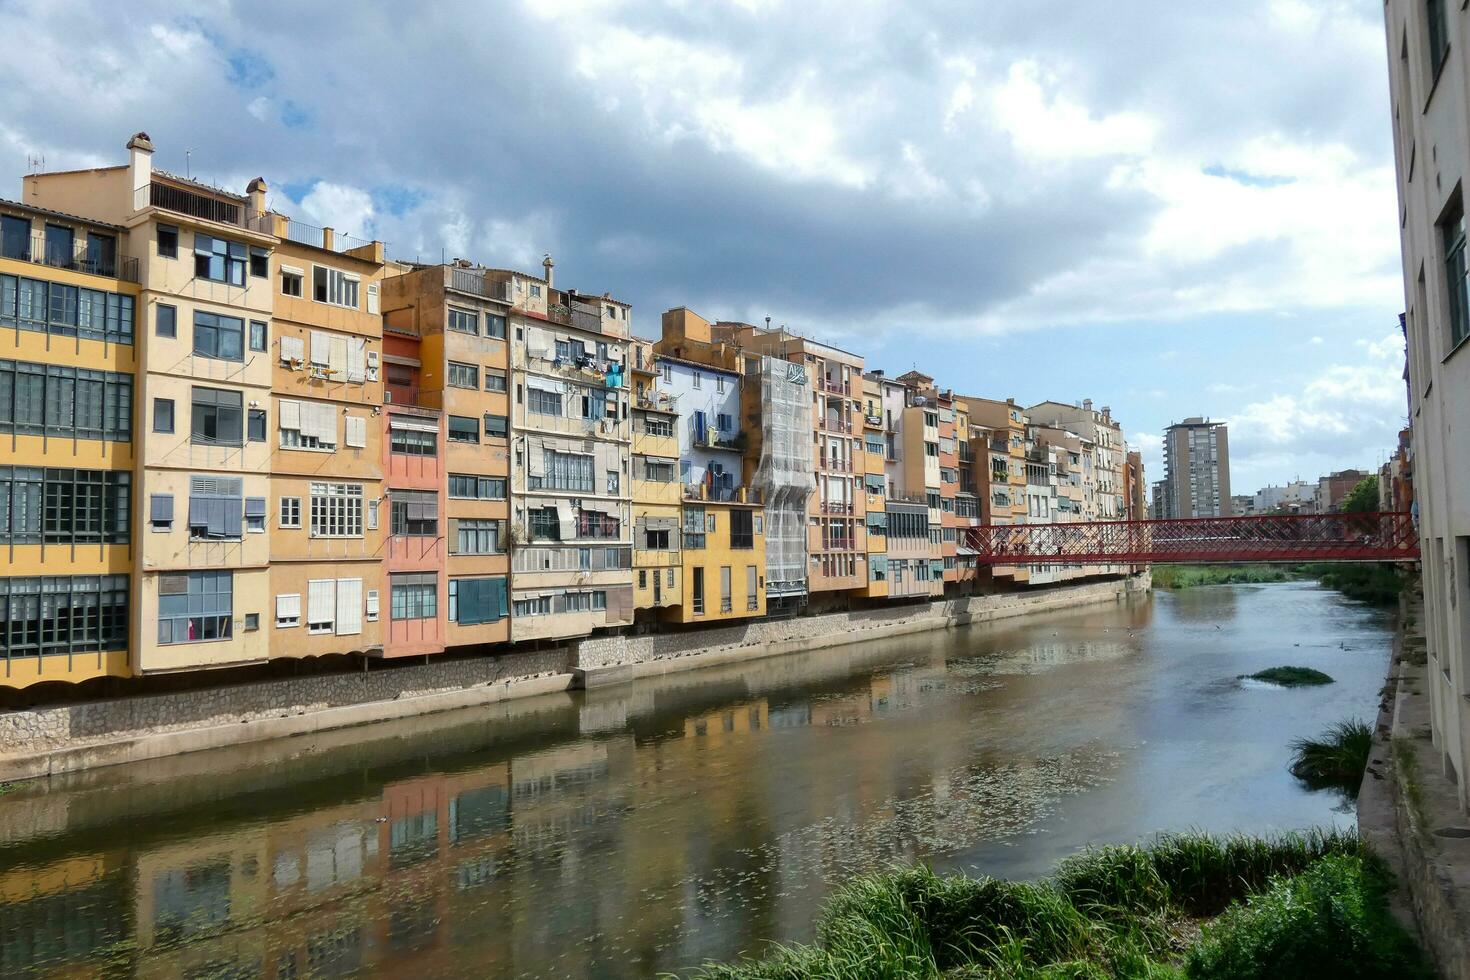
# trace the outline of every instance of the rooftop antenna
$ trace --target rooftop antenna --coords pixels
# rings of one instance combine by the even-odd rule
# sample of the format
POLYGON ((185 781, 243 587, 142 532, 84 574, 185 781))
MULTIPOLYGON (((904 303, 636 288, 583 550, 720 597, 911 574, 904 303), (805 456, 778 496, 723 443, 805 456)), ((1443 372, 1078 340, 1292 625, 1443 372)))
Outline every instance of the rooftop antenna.
POLYGON ((186 178, 192 179, 191 166, 191 162, 192 148, 186 148, 186 178))
POLYGON ((32 155, 27 153, 27 166, 30 173, 37 173, 44 172, 45 166, 45 161, 44 154, 32 155))

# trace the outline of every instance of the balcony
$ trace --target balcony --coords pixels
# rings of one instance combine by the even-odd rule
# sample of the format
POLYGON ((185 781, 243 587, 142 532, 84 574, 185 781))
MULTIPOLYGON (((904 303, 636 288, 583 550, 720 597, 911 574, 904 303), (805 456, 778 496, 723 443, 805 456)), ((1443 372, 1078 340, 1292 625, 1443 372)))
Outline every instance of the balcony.
POLYGON ((830 502, 822 502, 820 505, 821 512, 826 514, 849 515, 853 513, 853 504, 846 502, 832 501, 830 502))
POLYGON ((601 540, 616 540, 620 538, 621 530, 621 523, 614 519, 583 516, 579 516, 576 525, 576 533, 578 538, 601 540))
POLYGON ((242 220, 242 208, 239 202, 230 202, 153 181, 150 185, 150 205, 159 208, 194 217, 225 224, 244 227, 242 220))
POLYGON ((761 493, 758 489, 746 486, 732 487, 717 486, 702 483, 684 485, 683 498, 691 502, 711 502, 759 505, 763 502, 761 493))
POLYGON ((865 425, 872 428, 883 428, 883 419, 881 415, 864 415, 864 421, 865 425))
POLYGON ((817 460, 818 467, 822 469, 834 472, 849 473, 853 472, 853 466, 852 461, 819 456, 817 460))
POLYGON ((820 416, 818 422, 819 428, 829 432, 850 433, 852 430, 851 423, 840 419, 827 416, 820 416))
POLYGON ((510 289, 508 281, 495 281, 487 279, 485 270, 471 268, 451 267, 449 280, 447 285, 454 290, 483 298, 506 303, 510 302, 510 289))
POLYGON ((701 448, 730 451, 743 453, 746 447, 746 435, 742 432, 734 432, 724 431, 712 428, 708 428, 701 432, 695 432, 691 440, 694 446, 701 448))
POLYGON ((109 255, 100 250, 89 248, 86 240, 63 244, 55 242, 48 243, 43 234, 33 234, 26 243, 6 243, 0 253, 4 257, 62 269, 82 272, 136 283, 140 281, 138 259, 130 256, 109 255))
POLYGON ((850 383, 830 378, 823 377, 818 383, 818 387, 823 391, 836 394, 847 395, 851 393, 850 383))

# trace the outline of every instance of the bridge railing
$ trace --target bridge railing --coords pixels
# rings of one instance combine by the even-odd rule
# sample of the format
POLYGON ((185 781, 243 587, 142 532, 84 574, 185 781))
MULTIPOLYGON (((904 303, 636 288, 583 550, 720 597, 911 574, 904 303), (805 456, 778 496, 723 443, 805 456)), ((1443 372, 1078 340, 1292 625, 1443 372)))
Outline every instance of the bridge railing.
POLYGON ((1090 564, 1131 564, 1185 562, 1374 561, 1413 561, 1419 558, 1418 534, 1410 513, 1371 513, 1361 514, 1267 515, 1244 517, 1006 525, 990 525, 966 529, 966 537, 978 563, 999 565, 1049 563, 1090 564))

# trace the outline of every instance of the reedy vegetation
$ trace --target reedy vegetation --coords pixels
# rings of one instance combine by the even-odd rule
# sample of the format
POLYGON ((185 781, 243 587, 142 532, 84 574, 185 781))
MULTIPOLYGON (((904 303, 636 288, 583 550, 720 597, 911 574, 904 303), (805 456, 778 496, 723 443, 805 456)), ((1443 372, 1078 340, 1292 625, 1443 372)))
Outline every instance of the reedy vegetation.
POLYGON ((1369 725, 1358 719, 1332 725, 1316 739, 1298 739, 1292 743, 1293 757, 1290 770, 1293 774, 1315 788, 1337 787, 1355 798, 1359 790, 1372 748, 1373 732, 1369 725))
POLYGON ((863 876, 834 894, 819 921, 815 944, 775 948, 769 957, 729 965, 707 965, 699 976, 724 980, 946 977, 1002 978, 1183 977, 1200 978, 1277 977, 1279 966, 1307 963, 1319 971, 1302 976, 1416 976, 1419 967, 1414 950, 1386 913, 1386 874, 1352 833, 1314 831, 1268 839, 1185 834, 1164 836, 1148 846, 1109 846, 1064 861, 1051 879, 1034 884, 984 877, 940 876, 923 867, 863 876), (1355 972, 1361 962, 1390 970, 1379 974, 1355 972), (1219 916, 1197 937, 1199 921, 1219 916))

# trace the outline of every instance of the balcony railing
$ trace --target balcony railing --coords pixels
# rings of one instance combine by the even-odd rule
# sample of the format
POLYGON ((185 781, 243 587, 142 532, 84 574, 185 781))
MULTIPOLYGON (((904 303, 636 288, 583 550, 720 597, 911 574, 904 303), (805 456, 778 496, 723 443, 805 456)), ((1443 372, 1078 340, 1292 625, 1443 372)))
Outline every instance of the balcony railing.
POLYGON ((850 383, 828 378, 824 378, 819 381, 819 386, 821 390, 838 394, 850 394, 851 390, 850 383))
POLYGON ((154 182, 150 184, 150 202, 152 206, 203 219, 231 225, 241 225, 242 207, 237 203, 229 202, 160 183, 154 182))
POLYGON ((701 483, 699 484, 688 484, 684 486, 684 499, 691 501, 700 501, 734 503, 759 504, 763 502, 760 490, 749 486, 726 487, 716 487, 701 483))
POLYGON ((849 514, 853 513, 853 505, 850 503, 832 501, 834 502, 822 502, 820 505, 821 512, 829 514, 849 514))
POLYGON ((732 599, 729 597, 721 597, 721 613, 730 613, 733 609, 732 599))
POLYGON ((818 463, 819 467, 836 472, 852 472, 853 468, 851 461, 833 458, 818 456, 818 463))
POLYGON ((509 302, 509 282, 492 282, 486 278, 483 270, 451 267, 449 288, 465 293, 503 302, 509 302))
POLYGON ((843 420, 822 415, 819 419, 819 426, 826 431, 849 433, 851 432, 851 423, 843 420))
POLYGON ((576 530, 578 538, 603 539, 618 539, 620 535, 621 525, 619 521, 606 519, 584 518, 579 517, 577 521, 576 530))
POLYGON ((881 415, 864 415, 864 421, 867 426, 881 428, 883 424, 883 419, 881 415))
POLYGON ((89 254, 86 241, 78 241, 66 246, 54 242, 48 243, 42 234, 34 234, 21 247, 21 243, 6 243, 0 250, 2 257, 25 261, 56 268, 82 272, 132 282, 139 282, 139 260, 132 256, 89 254))

